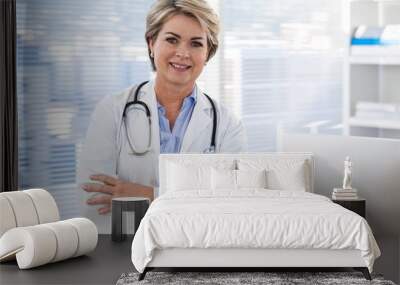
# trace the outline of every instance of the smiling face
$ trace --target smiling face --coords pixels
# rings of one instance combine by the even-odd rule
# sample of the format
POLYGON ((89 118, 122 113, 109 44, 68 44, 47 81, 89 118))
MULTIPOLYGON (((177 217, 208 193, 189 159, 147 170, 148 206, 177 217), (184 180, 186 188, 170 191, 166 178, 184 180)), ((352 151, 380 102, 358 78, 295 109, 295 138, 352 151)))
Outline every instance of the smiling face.
POLYGON ((189 87, 194 85, 195 81, 201 73, 206 62, 208 53, 207 40, 207 35, 205 30, 196 19, 183 15, 175 15, 165 22, 155 40, 149 39, 149 46, 154 57, 154 61, 156 68, 156 80, 161 84, 169 84, 178 85, 181 87, 189 87))

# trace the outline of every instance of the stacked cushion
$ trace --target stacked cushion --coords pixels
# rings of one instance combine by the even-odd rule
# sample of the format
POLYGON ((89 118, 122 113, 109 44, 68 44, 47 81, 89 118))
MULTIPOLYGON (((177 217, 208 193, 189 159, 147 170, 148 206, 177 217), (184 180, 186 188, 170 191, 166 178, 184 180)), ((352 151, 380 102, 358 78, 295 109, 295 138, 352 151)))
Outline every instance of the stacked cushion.
POLYGON ((59 220, 59 212, 55 201, 48 191, 42 189, 28 189, 30 190, 20 191, 4 192, 0 193, 1 216, 2 220, 0 224, 0 236, 4 234, 6 231, 15 227, 19 227, 30 226, 45 223, 54 222, 59 220))
POLYGON ((0 193, 0 212, 1 216, 0 229, 0 261, 12 260, 16 258, 20 269, 26 269, 42 265, 47 263, 54 262, 85 254, 93 250, 97 244, 97 229, 93 222, 85 218, 76 218, 59 222, 59 212, 55 201, 50 193, 43 189, 29 189, 31 190, 7 192, 0 193))
POLYGON ((8 230, 16 227, 16 221, 11 204, 7 198, 0 194, 0 237, 8 230))
POLYGON ((97 230, 95 225, 90 220, 83 218, 72 219, 46 224, 24 227, 20 227, 14 228, 6 232, 0 239, 0 260, 10 260, 16 257, 18 265, 20 269, 26 269, 61 260, 82 255, 91 251, 97 246, 97 230))

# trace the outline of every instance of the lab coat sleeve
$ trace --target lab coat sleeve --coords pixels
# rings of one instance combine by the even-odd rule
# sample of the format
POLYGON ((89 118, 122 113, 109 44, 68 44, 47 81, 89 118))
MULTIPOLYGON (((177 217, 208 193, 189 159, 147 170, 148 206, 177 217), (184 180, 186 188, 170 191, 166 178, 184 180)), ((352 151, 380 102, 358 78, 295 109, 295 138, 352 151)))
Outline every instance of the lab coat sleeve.
POLYGON ((103 234, 111 232, 111 215, 98 215, 97 210, 98 206, 90 206, 86 204, 87 199, 100 194, 98 193, 88 193, 81 189, 82 184, 90 182, 95 182, 90 180, 90 175, 95 174, 104 174, 116 177, 117 151, 117 124, 114 115, 114 101, 113 97, 106 97, 97 105, 91 117, 83 147, 78 157, 77 178, 77 195, 81 215, 88 218, 94 222, 98 228, 98 232, 103 234))
POLYGON ((221 130, 223 130, 219 144, 219 152, 226 153, 247 152, 247 137, 245 129, 242 121, 238 119, 235 115, 231 113, 225 108, 221 106, 222 111, 220 116, 225 116, 225 118, 221 118, 221 121, 225 121, 227 123, 222 126, 221 130))
POLYGON ((90 175, 95 174, 104 174, 116 177, 117 149, 117 126, 114 114, 112 96, 108 97, 105 97, 96 107, 91 117, 83 147, 79 157, 77 176, 78 187, 82 184, 90 181, 90 175))

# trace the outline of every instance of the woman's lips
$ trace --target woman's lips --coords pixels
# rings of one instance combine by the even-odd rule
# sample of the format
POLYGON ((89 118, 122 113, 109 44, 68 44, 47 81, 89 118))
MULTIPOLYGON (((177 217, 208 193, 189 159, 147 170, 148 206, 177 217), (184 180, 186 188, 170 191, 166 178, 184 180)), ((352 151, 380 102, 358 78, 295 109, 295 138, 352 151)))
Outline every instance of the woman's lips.
POLYGON ((181 72, 184 71, 188 70, 191 66, 189 65, 174 63, 170 63, 171 66, 176 70, 181 72))

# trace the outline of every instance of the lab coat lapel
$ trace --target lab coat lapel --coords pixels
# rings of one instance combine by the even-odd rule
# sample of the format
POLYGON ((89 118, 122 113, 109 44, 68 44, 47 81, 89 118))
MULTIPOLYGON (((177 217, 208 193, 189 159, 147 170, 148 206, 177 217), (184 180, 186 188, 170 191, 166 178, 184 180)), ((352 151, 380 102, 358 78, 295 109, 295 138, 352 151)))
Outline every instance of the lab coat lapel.
MULTIPOLYGON (((210 137, 209 133, 203 134, 212 122, 211 111, 210 112, 211 106, 208 100, 197 85, 196 90, 197 101, 195 106, 189 123, 185 133, 181 148, 181 152, 192 152, 195 150, 190 150, 191 145, 197 140, 201 138, 202 136, 206 136, 210 137)), ((204 151, 202 150, 196 150, 199 151, 204 151)))

